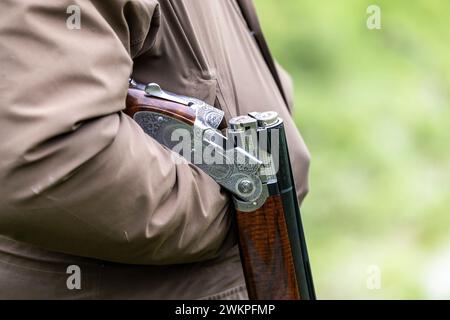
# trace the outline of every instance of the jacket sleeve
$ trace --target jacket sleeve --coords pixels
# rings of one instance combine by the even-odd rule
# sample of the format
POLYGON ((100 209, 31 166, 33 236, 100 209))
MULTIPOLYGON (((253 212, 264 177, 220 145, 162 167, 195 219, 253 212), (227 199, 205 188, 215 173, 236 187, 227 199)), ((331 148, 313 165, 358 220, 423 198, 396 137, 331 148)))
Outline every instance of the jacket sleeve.
POLYGON ((0 234, 59 252, 123 263, 142 264, 171 264, 192 262, 214 258, 235 241, 230 229, 229 198, 212 179, 194 166, 172 162, 172 154, 143 132, 135 122, 121 112, 124 108, 128 80, 132 67, 132 56, 153 43, 149 37, 157 33, 158 3, 152 0, 140 1, 48 1, 30 0, 24 1, 2 0, 0 7, 0 136, 0 234), (75 11, 66 9, 75 4, 81 10, 81 28, 76 28, 76 20, 67 21, 75 11))

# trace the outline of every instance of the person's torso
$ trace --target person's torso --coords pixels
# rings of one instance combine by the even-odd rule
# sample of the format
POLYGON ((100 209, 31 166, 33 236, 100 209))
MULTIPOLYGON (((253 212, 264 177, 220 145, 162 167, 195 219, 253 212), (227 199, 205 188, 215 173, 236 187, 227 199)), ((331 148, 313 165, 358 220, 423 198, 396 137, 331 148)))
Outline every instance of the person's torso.
POLYGON ((167 90, 202 99, 224 110, 228 118, 254 111, 275 110, 286 118, 289 114, 282 97, 240 10, 236 0, 160 0, 162 19, 158 37, 154 46, 148 53, 136 59, 134 76, 139 80, 145 82, 157 82, 167 90))
MULTIPOLYGON (((165 89, 204 100, 224 110, 227 118, 253 111, 274 110, 286 118, 290 117, 286 106, 253 38, 250 33, 235 0, 160 0, 161 14, 161 23, 155 43, 151 51, 136 58, 133 77, 142 82, 157 82, 165 89)), ((65 298, 104 299, 165 299, 232 298, 246 298, 244 281, 238 251, 235 247, 228 255, 214 261, 179 266, 141 266, 123 265, 50 252, 0 237, 0 270, 2 286, 0 298, 43 298, 56 299, 65 298), (66 285, 69 275, 66 268, 71 265, 78 265, 82 271, 81 290, 69 290, 66 285)))

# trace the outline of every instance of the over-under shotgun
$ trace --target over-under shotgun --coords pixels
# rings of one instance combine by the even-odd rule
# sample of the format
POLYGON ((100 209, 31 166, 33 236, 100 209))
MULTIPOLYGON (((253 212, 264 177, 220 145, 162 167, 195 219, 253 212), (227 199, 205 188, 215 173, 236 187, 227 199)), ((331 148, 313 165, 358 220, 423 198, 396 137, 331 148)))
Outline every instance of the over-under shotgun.
POLYGON ((156 84, 143 85, 130 80, 125 113, 131 117, 142 127, 145 132, 170 149, 183 150, 183 156, 202 169, 233 195, 239 236, 239 246, 249 298, 254 300, 299 299, 315 299, 314 288, 289 155, 283 121, 275 112, 253 113, 224 121, 223 112, 197 99, 178 95, 164 91, 156 84), (188 141, 188 148, 179 148, 180 141, 174 137, 174 131, 185 131, 188 141), (226 131, 226 136, 219 130, 226 131), (205 160, 205 153, 210 158, 205 160), (206 153, 199 150, 209 150, 206 153))

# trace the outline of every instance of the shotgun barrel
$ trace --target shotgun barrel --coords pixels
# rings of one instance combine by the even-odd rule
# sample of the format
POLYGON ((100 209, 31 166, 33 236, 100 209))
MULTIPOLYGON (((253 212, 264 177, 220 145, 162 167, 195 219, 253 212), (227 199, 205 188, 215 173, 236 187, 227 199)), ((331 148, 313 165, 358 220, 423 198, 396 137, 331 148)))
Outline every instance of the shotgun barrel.
POLYGON ((297 281, 300 292, 301 299, 306 300, 315 300, 316 298, 305 237, 301 217, 293 174, 291 164, 287 141, 283 122, 281 121, 268 128, 269 132, 277 129, 279 141, 279 169, 277 173, 277 180, 280 191, 290 240, 296 272, 297 281))
MULTIPOLYGON (((189 131, 192 142, 188 149, 193 152, 200 146, 214 150, 217 162, 210 161, 194 163, 214 179, 232 194, 235 207, 240 252, 249 298, 255 300, 315 299, 314 287, 289 155, 283 121, 275 112, 253 113, 231 119, 228 124, 224 121, 223 112, 199 100, 163 91, 157 84, 142 85, 130 80, 125 113, 137 121, 146 133, 168 148, 173 148, 175 144, 169 137, 174 130, 182 128, 189 131), (225 137, 218 129, 226 129, 227 133, 225 137)), ((182 154, 190 160, 197 159, 191 155, 182 154)))

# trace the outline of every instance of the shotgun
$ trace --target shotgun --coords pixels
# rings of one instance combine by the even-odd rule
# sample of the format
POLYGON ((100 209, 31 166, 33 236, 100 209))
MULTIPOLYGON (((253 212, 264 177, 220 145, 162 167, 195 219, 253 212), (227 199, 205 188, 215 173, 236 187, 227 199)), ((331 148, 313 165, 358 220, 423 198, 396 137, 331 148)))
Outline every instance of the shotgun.
POLYGON ((235 207, 239 246, 248 294, 251 300, 315 300, 315 293, 291 166, 283 121, 275 112, 256 112, 230 119, 228 123, 224 120, 224 113, 200 100, 171 93, 161 89, 159 85, 152 83, 145 85, 130 79, 125 112, 137 122, 148 135, 194 164, 211 176, 214 180, 231 193, 235 207))

